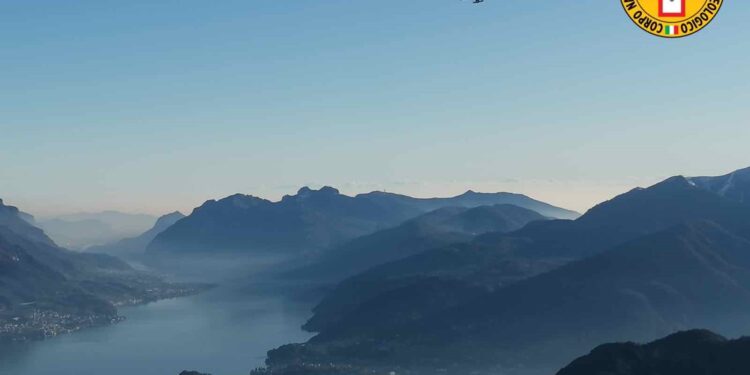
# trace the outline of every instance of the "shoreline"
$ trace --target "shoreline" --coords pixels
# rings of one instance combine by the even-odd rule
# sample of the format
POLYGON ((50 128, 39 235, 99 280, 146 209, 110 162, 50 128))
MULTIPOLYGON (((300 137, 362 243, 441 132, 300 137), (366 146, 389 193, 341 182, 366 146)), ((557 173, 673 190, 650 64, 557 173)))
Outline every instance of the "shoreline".
POLYGON ((142 306, 159 301, 189 297, 200 294, 214 288, 216 284, 172 284, 173 288, 165 290, 149 289, 144 296, 117 301, 109 301, 115 310, 115 314, 63 312, 59 310, 30 308, 26 311, 20 311, 16 314, 9 314, 6 318, 0 319, 0 344, 19 344, 45 340, 60 336, 74 333, 88 329, 108 326, 118 324, 128 319, 124 316, 119 315, 119 308, 142 306))

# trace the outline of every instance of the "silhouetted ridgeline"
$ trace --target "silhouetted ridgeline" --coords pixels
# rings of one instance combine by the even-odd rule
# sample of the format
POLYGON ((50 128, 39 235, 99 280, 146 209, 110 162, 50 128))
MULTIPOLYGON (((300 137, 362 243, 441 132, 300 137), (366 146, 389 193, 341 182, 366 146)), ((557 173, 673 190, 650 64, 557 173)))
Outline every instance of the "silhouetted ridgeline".
POLYGON ((723 176, 715 177, 696 177, 688 179, 693 183, 700 187, 714 192, 724 197, 743 203, 750 203, 750 168, 746 168, 723 176))
POLYGON ((158 235, 147 248, 150 255, 176 254, 272 252, 295 253, 318 251, 379 230, 395 226, 426 212, 445 207, 476 207, 481 205, 510 204, 533 210, 545 216, 556 217, 576 217, 577 213, 558 208, 522 195, 503 193, 486 194, 470 192, 451 198, 418 199, 406 196, 380 192, 362 194, 352 197, 341 194, 335 188, 325 187, 318 191, 304 187, 295 195, 285 197, 277 203, 256 197, 238 194, 216 201, 212 200, 195 209, 190 215, 158 235))

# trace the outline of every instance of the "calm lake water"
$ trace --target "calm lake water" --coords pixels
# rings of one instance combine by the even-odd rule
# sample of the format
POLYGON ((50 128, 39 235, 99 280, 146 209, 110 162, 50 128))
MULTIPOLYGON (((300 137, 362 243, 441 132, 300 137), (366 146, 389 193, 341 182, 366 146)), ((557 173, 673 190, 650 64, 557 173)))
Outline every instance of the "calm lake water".
POLYGON ((208 372, 214 375, 245 375, 253 368, 262 366, 267 350, 287 343, 306 341, 311 335, 299 329, 310 314, 309 306, 295 303, 274 294, 224 285, 196 296, 158 302, 143 306, 121 309, 120 313, 128 319, 117 325, 86 330, 40 342, 0 348, 0 375, 176 375, 182 370, 189 369, 208 372))

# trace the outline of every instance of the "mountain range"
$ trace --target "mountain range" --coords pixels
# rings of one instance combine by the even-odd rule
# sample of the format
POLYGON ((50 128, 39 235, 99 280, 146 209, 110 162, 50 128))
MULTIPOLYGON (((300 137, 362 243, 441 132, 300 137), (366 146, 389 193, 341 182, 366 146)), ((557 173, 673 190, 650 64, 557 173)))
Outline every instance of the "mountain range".
POLYGON ((371 234, 356 238, 327 251, 310 265, 290 273, 299 278, 310 278, 320 280, 339 281, 343 278, 357 274, 371 267, 397 260, 435 248, 468 241, 478 235, 490 232, 508 232, 519 229, 533 221, 549 220, 535 211, 508 204, 491 205, 470 208, 462 207, 447 207, 428 212, 392 228, 381 230, 371 234))
MULTIPOLYGON (((96 249, 112 253, 140 253, 170 261, 186 254, 210 257, 251 253, 283 253, 307 264, 281 276, 291 280, 320 280, 336 283, 315 308, 304 328, 318 334, 304 344, 287 344, 268 352, 267 367, 252 373, 282 375, 323 373, 360 374, 389 371, 450 374, 551 373, 601 342, 646 341, 677 331, 699 327, 720 332, 750 332, 750 203, 750 168, 717 177, 672 177, 647 188, 636 188, 594 207, 581 216, 520 195, 504 193, 488 194, 469 192, 453 198, 422 199, 381 192, 347 196, 330 187, 315 190, 304 188, 275 202, 243 194, 204 203, 185 218, 177 212, 164 217, 145 234, 96 249)), ((133 270, 125 263, 107 255, 71 252, 60 248, 33 224, 33 218, 0 203, 0 329, 20 336, 18 326, 39 310, 70 315, 96 322, 117 319, 115 305, 162 296, 181 289, 133 270)), ((721 374, 731 367, 717 367, 717 357, 732 365, 746 340, 728 340, 707 331, 688 331, 646 345, 616 344, 600 347, 561 370, 560 374, 662 375, 695 369, 721 374)))
POLYGON ((176 211, 159 217, 153 227, 137 236, 122 239, 112 243, 87 248, 85 252, 108 254, 123 258, 138 258, 144 254, 149 243, 159 234, 186 216, 181 213, 176 211))
POLYGON ((718 186, 727 177, 692 179, 677 176, 645 189, 635 189, 593 208, 576 220, 535 221, 514 232, 483 234, 466 243, 437 248, 375 267, 344 281, 325 298, 306 327, 320 333, 303 346, 285 346, 268 353, 271 369, 302 363, 397 363, 450 369, 453 363, 507 367, 550 364, 550 369, 599 342, 651 338, 681 329, 699 326, 718 330, 750 328, 744 313, 750 306, 750 211, 739 184, 731 185, 738 190, 707 188, 718 186))
POLYGON ((64 247, 76 250, 81 250, 94 245, 100 245, 138 234, 146 230, 152 226, 156 218, 150 215, 125 213, 116 211, 105 211, 101 212, 68 214, 37 220, 31 223, 41 228, 58 244, 64 247))
MULTIPOLYGON (((320 328, 315 322, 336 322, 330 317, 342 315, 341 306, 355 311, 356 304, 377 294, 407 287, 411 283, 422 283, 421 279, 438 277, 489 289, 501 287, 553 269, 568 262, 593 255, 642 236, 672 227, 684 222, 711 220, 743 233, 750 233, 746 219, 748 210, 744 205, 695 186, 683 177, 674 177, 646 189, 636 189, 594 207, 576 221, 562 220, 537 221, 511 233, 495 232, 481 235, 467 243, 457 243, 424 251, 403 259, 377 266, 341 282, 314 310, 315 314, 305 327, 314 331, 320 328)), ((411 309, 403 304, 403 309, 411 309)))
MULTIPOLYGON (((530 222, 548 219, 535 212, 511 205, 496 205, 471 208, 444 208, 433 211, 406 222, 399 226, 361 237, 328 252, 311 266, 293 273, 295 277, 306 276, 316 279, 323 278, 330 281, 337 281, 346 276, 357 274, 369 268, 418 254, 429 249, 467 241, 479 234, 491 231, 508 232, 522 227, 530 222)), ((418 297, 428 295, 427 290, 433 290, 441 292, 437 297, 442 301, 452 300, 447 298, 450 284, 443 283, 428 277, 424 273, 416 272, 408 277, 369 279, 373 272, 366 272, 359 276, 341 283, 334 292, 328 294, 315 308, 313 318, 305 324, 305 329, 312 331, 320 331, 324 325, 335 322, 336 318, 352 312, 361 303, 381 293, 407 285, 413 288, 427 287, 418 293, 418 297), (437 289, 430 286, 432 281, 441 287, 437 289), (430 280, 420 280, 423 276, 430 280)), ((389 309, 385 304, 377 308, 365 308, 369 311, 383 311, 389 309)), ((469 288, 459 288, 461 298, 466 298, 469 288)))
POLYGON ((341 194, 335 188, 327 187, 316 190, 304 187, 295 195, 283 197, 278 203, 251 196, 238 194, 221 199, 208 201, 193 211, 190 215, 156 236, 147 249, 149 255, 231 253, 315 253, 344 243, 355 238, 398 225, 421 214, 443 207, 475 207, 483 205, 510 204, 534 210, 545 216, 560 217, 576 217, 576 213, 549 205, 522 195, 506 193, 489 194, 470 192, 451 198, 422 199, 382 192, 362 194, 353 197, 341 194))

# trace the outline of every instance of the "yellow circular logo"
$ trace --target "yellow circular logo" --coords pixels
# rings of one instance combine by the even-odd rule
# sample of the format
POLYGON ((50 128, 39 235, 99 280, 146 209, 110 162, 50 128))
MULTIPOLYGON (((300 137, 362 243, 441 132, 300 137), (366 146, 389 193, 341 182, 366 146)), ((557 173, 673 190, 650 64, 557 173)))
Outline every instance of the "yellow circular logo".
POLYGON ((693 34, 703 29, 715 18, 723 4, 723 0, 620 0, 627 14, 636 25, 650 34, 667 38, 678 38, 693 34))

